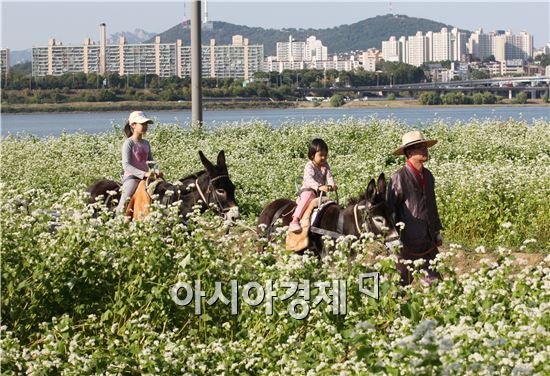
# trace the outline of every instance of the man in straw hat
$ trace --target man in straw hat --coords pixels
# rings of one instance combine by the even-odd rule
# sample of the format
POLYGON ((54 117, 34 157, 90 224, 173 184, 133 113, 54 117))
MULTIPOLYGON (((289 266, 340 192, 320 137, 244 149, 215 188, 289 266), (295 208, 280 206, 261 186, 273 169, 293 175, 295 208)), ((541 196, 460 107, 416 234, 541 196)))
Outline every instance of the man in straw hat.
MULTIPOLYGON (((402 136, 402 145, 394 151, 394 155, 405 155, 406 159, 405 165, 392 175, 390 179, 388 194, 388 202, 395 211, 397 223, 402 222, 405 226, 401 232, 401 239, 403 246, 400 252, 400 258, 406 260, 424 259, 425 261, 422 267, 428 274, 424 281, 431 284, 434 280, 439 278, 439 273, 429 268, 429 261, 435 258, 438 253, 437 247, 442 245, 442 238, 440 234, 442 227, 437 208, 434 187, 435 182, 432 173, 423 165, 429 159, 428 148, 436 144, 438 140, 426 140, 421 131, 410 131, 402 136)), ((401 273, 402 283, 407 286, 412 280, 411 273, 403 263, 398 263, 397 267, 401 273)))

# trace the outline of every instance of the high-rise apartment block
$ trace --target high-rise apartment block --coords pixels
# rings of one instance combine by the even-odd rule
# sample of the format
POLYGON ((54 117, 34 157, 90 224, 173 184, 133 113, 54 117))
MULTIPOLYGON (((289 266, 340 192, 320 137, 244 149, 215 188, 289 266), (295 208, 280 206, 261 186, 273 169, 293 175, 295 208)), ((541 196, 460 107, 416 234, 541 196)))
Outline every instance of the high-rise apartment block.
MULTIPOLYGON (((53 39, 49 40, 48 46, 32 48, 32 76, 58 75, 74 72, 95 73, 116 72, 120 75, 132 74, 155 74, 161 77, 177 76, 182 77, 190 77, 191 46, 183 46, 181 39, 174 43, 161 43, 158 35, 153 43, 127 44, 124 37, 121 37, 118 44, 105 44, 105 27, 102 23, 100 27, 100 43, 96 44, 87 37, 82 46, 64 46, 53 39)), ((202 47, 202 71, 203 77, 211 77, 248 79, 252 77, 254 73, 262 70, 263 60, 263 45, 250 45, 247 39, 240 36, 234 36, 231 45, 216 45, 215 40, 211 40, 209 45, 202 47)))
POLYGON ((533 56, 533 36, 523 31, 517 36, 508 31, 498 31, 485 34, 482 29, 473 32, 467 42, 465 34, 454 27, 450 32, 447 28, 442 28, 440 32, 428 32, 424 35, 420 30, 413 36, 406 37, 402 36, 398 41, 394 35, 387 40, 382 42, 382 58, 387 61, 408 63, 412 65, 419 66, 428 61, 463 61, 466 54, 471 54, 475 57, 482 59, 493 55, 497 61, 501 62, 520 59, 525 60, 533 56))
POLYGON ((361 65, 360 61, 355 59, 353 56, 348 59, 340 59, 336 56, 328 57, 328 52, 327 47, 323 46, 322 41, 317 40, 315 36, 308 37, 305 42, 297 42, 290 35, 288 42, 277 42, 277 55, 267 57, 264 66, 264 71, 269 72, 274 71, 281 72, 285 70, 319 69, 322 70, 335 69, 341 71, 349 71, 357 68, 361 65))
POLYGON ((395 36, 391 36, 388 41, 382 41, 382 56, 385 61, 392 62, 398 62, 403 60, 400 47, 399 49, 399 42, 395 36))
POLYGON ((415 36, 409 36, 407 42, 407 48, 408 54, 406 63, 416 66, 419 66, 428 61, 428 55, 426 38, 420 30, 415 36))
POLYGON ((479 29, 472 33, 468 41, 468 52, 477 58, 482 59, 493 55, 496 61, 503 62, 509 60, 515 60, 517 59, 526 60, 533 56, 533 35, 523 31, 518 35, 511 34, 511 31, 496 31, 485 34, 482 29, 479 29))
POLYGON ((296 41, 289 35, 289 42, 277 42, 277 53, 276 60, 285 62, 288 61, 294 61, 299 62, 304 61, 327 60, 328 58, 327 47, 322 45, 322 41, 317 40, 315 36, 308 37, 305 42, 303 41, 296 41))
POLYGON ((387 41, 382 41, 382 58, 387 61, 396 62, 402 62, 413 65, 419 66, 429 61, 442 61, 446 60, 457 61, 461 60, 466 53, 466 38, 464 33, 455 28, 450 31, 446 28, 442 28, 440 32, 428 32, 424 35, 421 31, 417 31, 416 35, 407 37, 402 36, 397 40, 394 35, 387 41))

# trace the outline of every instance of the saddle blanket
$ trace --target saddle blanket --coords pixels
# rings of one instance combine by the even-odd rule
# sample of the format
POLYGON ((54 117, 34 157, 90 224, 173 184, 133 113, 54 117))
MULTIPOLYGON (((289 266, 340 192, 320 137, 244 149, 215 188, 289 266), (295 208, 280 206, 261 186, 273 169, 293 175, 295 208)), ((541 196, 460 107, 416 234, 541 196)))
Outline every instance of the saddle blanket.
POLYGON ((150 211, 151 199, 147 191, 146 186, 146 181, 142 180, 139 184, 127 207, 125 214, 133 220, 142 220, 148 215, 150 211))
POLYGON ((290 231, 287 232, 286 242, 286 250, 299 251, 306 249, 309 245, 309 229, 312 223, 313 223, 318 212, 317 208, 319 205, 319 200, 321 200, 321 208, 328 204, 330 200, 326 196, 321 198, 316 198, 311 201, 304 213, 300 221, 300 224, 303 230, 299 233, 294 233, 290 231))

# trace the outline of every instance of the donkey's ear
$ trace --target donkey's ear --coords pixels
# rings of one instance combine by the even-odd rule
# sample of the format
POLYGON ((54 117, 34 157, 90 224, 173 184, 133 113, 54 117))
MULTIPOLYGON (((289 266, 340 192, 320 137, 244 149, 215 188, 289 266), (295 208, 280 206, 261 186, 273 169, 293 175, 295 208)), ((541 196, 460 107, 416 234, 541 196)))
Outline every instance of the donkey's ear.
POLYGON ((212 163, 206 158, 202 151, 199 151, 199 155, 202 163, 208 172, 214 171, 214 167, 212 163))
POLYGON ((376 188, 374 179, 371 179, 367 187, 366 195, 366 199, 370 202, 373 203, 376 195, 376 188))
POLYGON ((217 166, 221 168, 226 168, 226 163, 224 150, 221 150, 218 155, 217 158, 217 166))
POLYGON ((381 173, 378 178, 377 182, 377 186, 378 192, 382 197, 385 197, 386 191, 386 181, 384 173, 381 173))

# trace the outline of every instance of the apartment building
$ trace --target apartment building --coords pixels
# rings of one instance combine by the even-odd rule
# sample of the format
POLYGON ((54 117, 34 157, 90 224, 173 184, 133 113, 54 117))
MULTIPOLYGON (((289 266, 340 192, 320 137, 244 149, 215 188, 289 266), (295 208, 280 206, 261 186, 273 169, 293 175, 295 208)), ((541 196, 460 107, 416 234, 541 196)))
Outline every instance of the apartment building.
MULTIPOLYGON (((49 39, 48 46, 32 48, 32 76, 60 75, 74 72, 95 73, 116 72, 120 75, 147 74, 153 74, 163 77, 175 76, 182 77, 190 77, 191 55, 191 47, 183 45, 181 39, 174 43, 160 43, 160 37, 156 37, 154 43, 127 44, 125 38, 121 37, 118 44, 103 44, 105 40, 104 25, 100 25, 100 43, 97 44, 86 37, 82 46, 66 46, 53 39, 49 39)), ((215 40, 211 40, 209 45, 202 47, 202 71, 203 77, 210 77, 246 79, 252 78, 254 73, 262 70, 264 54, 262 45, 250 45, 247 38, 240 36, 233 36, 231 45, 216 45, 215 40)))
POLYGON ((293 37, 289 36, 288 42, 277 42, 276 46, 277 50, 276 59, 271 59, 284 62, 290 61, 294 61, 298 62, 303 61, 326 60, 328 59, 328 52, 327 47, 322 45, 322 41, 313 36, 308 37, 305 41, 295 41, 293 37))
POLYGON ((418 31, 415 36, 409 36, 407 39, 407 49, 408 53, 407 60, 404 61, 405 63, 416 66, 420 66, 427 61, 427 47, 426 38, 422 32, 418 31))
POLYGON ((506 31, 505 33, 494 37, 494 48, 493 55, 495 56, 495 60, 500 61, 513 60, 520 59, 524 61, 533 56, 533 37, 528 33, 522 31, 519 35, 512 34, 511 31, 506 31))
POLYGON ((447 28, 442 28, 440 32, 433 33, 431 32, 426 33, 426 38, 427 48, 426 55, 427 61, 440 61, 451 60, 451 34, 447 28))
POLYGON ((443 61, 447 60, 456 61, 461 61, 467 52, 466 45, 466 34, 454 27, 450 32, 447 28, 443 28, 438 32, 429 31, 424 35, 419 31, 416 35, 407 37, 402 36, 398 39, 394 36, 390 37, 388 41, 382 41, 382 52, 381 56, 385 61, 396 62, 403 62, 414 65, 419 66, 428 61, 443 61))
POLYGON ((505 31, 497 31, 486 34, 480 29, 471 34, 467 44, 468 52, 479 59, 483 59, 489 56, 493 55, 497 61, 503 62, 509 60, 522 59, 524 61, 533 56, 533 35, 523 31, 518 35, 512 34, 511 30, 505 31))
POLYGON ((388 41, 382 41, 382 57, 385 61, 392 62, 398 62, 403 61, 403 59, 400 48, 399 43, 395 36, 391 36, 388 41))
POLYGON ((376 65, 381 59, 382 53, 381 51, 377 49, 371 48, 361 54, 361 62, 365 70, 373 72, 376 71, 376 65))
POLYGON ((467 49, 469 53, 478 58, 483 59, 492 55, 493 55, 494 45, 494 37, 496 33, 492 32, 488 34, 484 33, 482 27, 471 34, 467 44, 467 49))

